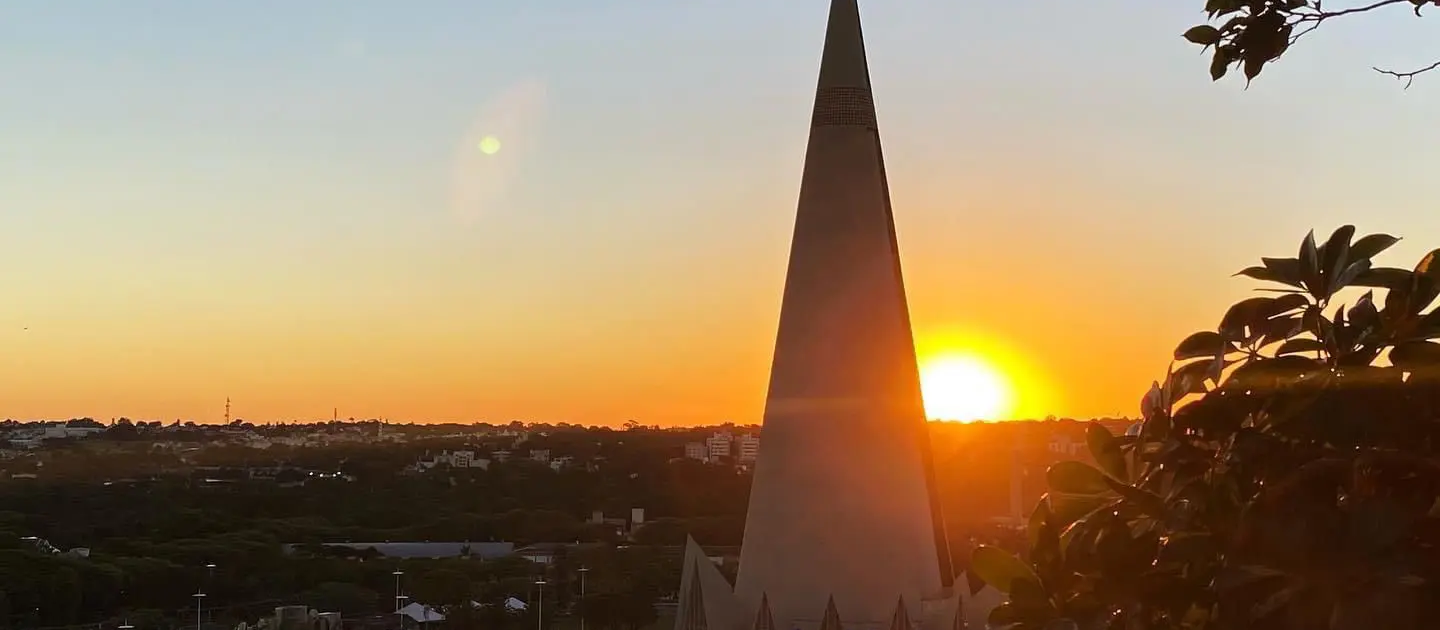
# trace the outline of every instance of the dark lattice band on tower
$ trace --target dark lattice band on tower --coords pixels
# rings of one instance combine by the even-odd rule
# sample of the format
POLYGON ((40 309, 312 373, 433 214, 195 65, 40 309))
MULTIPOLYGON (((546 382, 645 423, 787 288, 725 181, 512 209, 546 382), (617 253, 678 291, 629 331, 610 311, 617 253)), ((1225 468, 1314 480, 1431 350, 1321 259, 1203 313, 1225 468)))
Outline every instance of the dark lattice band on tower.
POLYGON ((845 87, 826 87, 818 90, 812 119, 812 127, 861 127, 877 131, 877 124, 871 91, 867 88, 845 87))

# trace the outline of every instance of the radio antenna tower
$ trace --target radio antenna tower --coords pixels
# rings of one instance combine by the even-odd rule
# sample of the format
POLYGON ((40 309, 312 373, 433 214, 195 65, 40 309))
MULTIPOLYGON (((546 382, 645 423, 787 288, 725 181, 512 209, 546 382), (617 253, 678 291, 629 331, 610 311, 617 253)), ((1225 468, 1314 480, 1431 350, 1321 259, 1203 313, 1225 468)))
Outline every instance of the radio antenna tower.
POLYGON ((225 407, 225 414, 224 421, 226 425, 229 425, 231 421, 231 401, 229 397, 227 397, 225 407))

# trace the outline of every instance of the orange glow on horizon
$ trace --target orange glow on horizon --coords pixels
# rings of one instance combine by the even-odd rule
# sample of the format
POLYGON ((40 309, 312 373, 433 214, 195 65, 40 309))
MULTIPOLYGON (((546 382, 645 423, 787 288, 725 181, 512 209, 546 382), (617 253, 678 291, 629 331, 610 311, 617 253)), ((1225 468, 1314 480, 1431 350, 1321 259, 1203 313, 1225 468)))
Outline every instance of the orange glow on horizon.
POLYGON ((1019 352, 989 336, 970 332, 950 332, 923 336, 917 344, 921 385, 927 416, 936 421, 999 421, 1043 417, 1052 411, 1057 401, 1046 377, 1019 352))

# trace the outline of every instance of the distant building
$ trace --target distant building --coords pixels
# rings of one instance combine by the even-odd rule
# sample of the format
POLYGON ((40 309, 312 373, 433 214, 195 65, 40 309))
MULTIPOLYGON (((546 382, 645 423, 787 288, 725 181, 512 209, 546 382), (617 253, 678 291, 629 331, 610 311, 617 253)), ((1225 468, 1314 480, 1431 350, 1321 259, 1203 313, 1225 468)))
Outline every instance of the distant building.
POLYGON ((1069 436, 1062 433, 1056 433, 1051 436, 1047 445, 1047 450, 1051 453, 1062 457, 1071 458, 1077 457, 1088 449, 1088 447, 1085 442, 1073 439, 1069 436))
POLYGON ((530 452, 530 458, 536 462, 548 464, 551 458, 551 453, 549 449, 532 449, 530 452))
POLYGON ((709 460, 709 450, 706 444, 702 442, 690 442, 685 445, 685 457, 691 459, 704 462, 709 460))
POLYGON ((715 432, 711 437, 706 439, 706 444, 708 451, 709 459, 713 461, 723 457, 731 457, 734 435, 727 431, 715 432))
POLYGON ((620 536, 626 536, 640 528, 645 522, 645 508, 631 508, 628 518, 609 518, 600 510, 593 511, 589 523, 596 525, 602 525, 613 527, 616 534, 620 536))
POLYGON ((760 437, 754 434, 746 433, 738 437, 735 441, 738 461, 746 464, 755 462, 758 458, 760 443, 760 437))
POLYGON ((475 458, 475 451, 465 450, 453 452, 445 451, 432 456, 427 454, 426 458, 419 460, 414 467, 415 470, 428 470, 443 464, 452 468, 473 468, 488 469, 489 460, 475 458))

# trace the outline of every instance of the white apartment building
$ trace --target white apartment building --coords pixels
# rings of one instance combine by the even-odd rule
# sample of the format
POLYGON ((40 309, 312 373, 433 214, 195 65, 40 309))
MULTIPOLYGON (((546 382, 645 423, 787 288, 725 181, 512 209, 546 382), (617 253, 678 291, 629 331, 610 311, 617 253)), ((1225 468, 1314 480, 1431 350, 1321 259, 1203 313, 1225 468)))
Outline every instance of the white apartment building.
POLYGON ((732 444, 734 440, 734 436, 728 431, 715 432, 711 437, 706 439, 706 444, 708 451, 709 460, 716 460, 723 457, 729 457, 732 453, 732 444))
POLYGON ((439 465, 444 464, 452 468, 488 468, 488 460, 476 459, 474 451, 466 450, 452 452, 444 451, 434 455, 427 455, 428 459, 422 459, 417 462, 416 469, 425 470, 431 469, 439 465))
POLYGON ((758 457, 760 442, 759 436, 754 434, 746 433, 737 437, 735 441, 738 461, 742 463, 754 463, 758 457))

